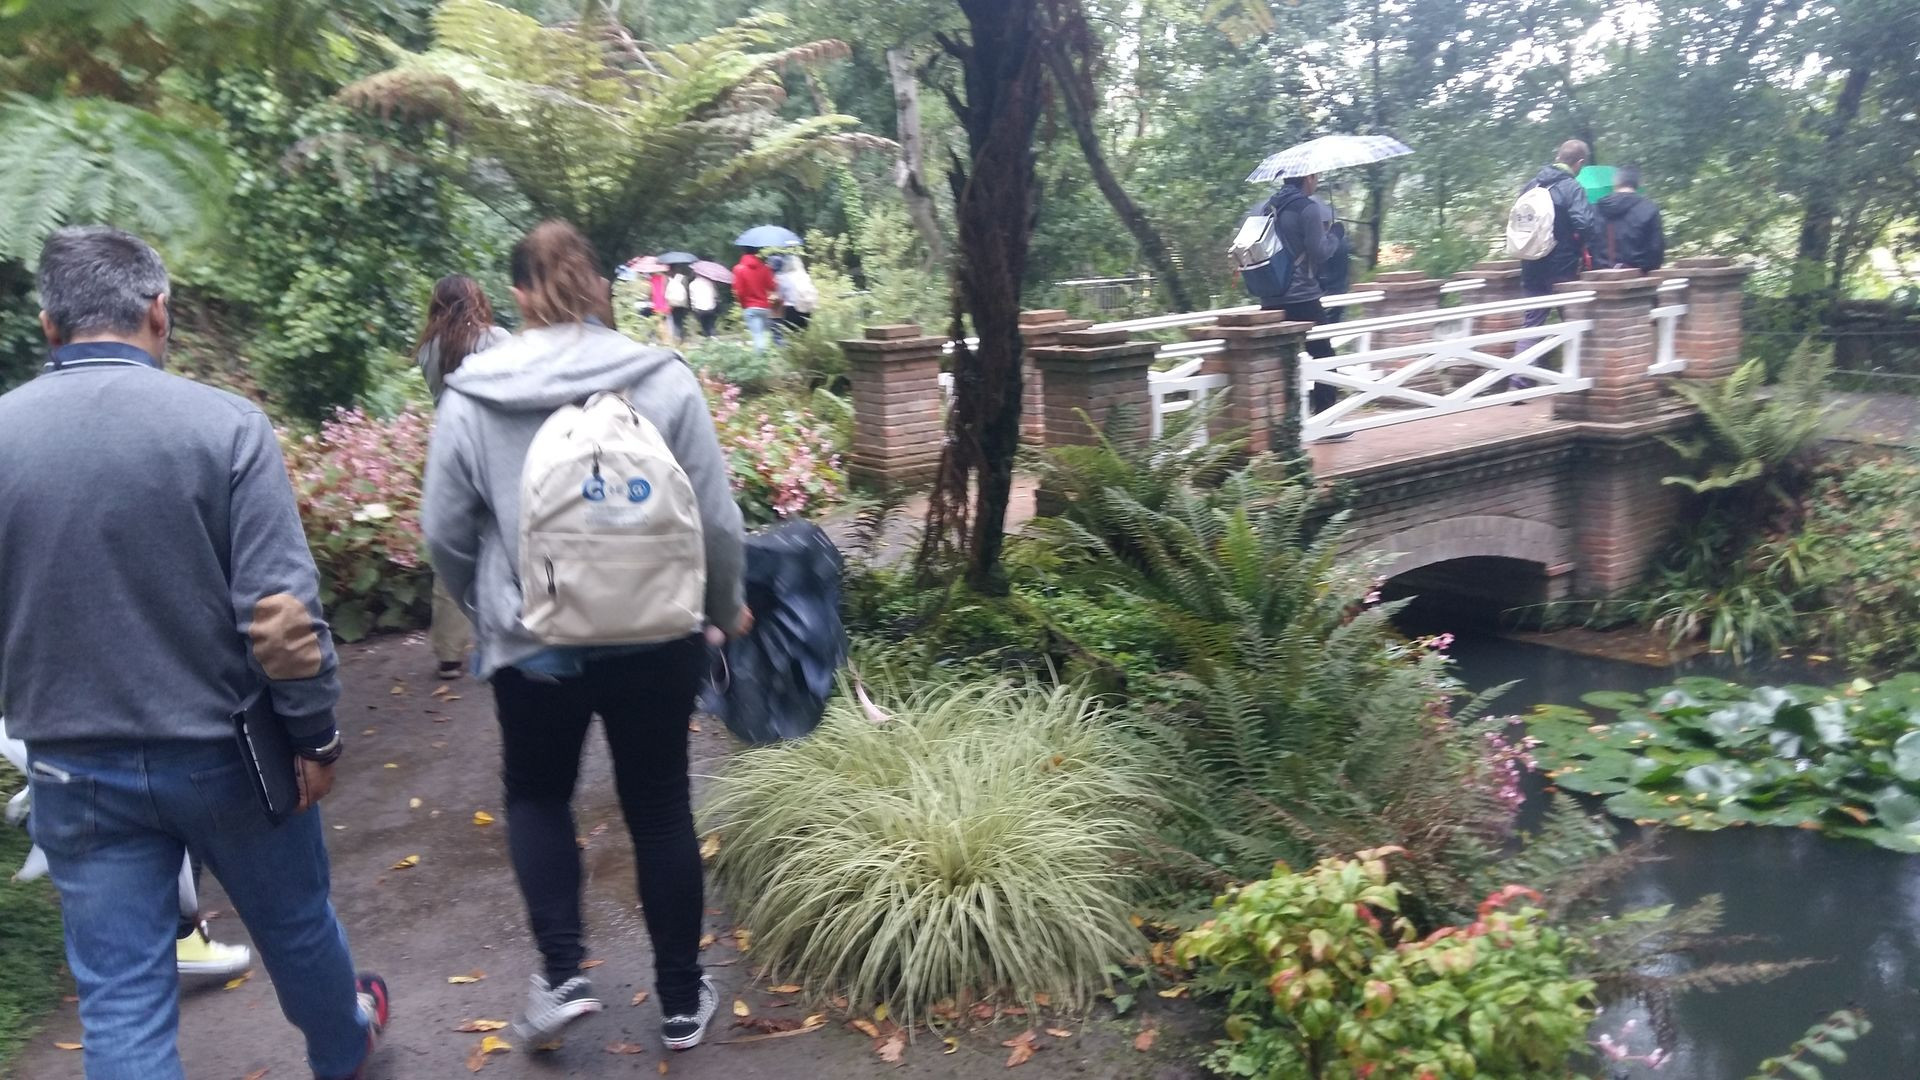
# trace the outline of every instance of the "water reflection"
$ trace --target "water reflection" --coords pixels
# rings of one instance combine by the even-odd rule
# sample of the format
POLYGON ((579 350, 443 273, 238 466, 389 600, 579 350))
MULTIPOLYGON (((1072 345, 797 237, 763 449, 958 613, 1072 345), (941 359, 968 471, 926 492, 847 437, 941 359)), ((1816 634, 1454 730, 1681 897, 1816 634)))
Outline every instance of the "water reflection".
MULTIPOLYGON (((1826 839, 1809 832, 1774 828, 1744 828, 1710 833, 1666 832, 1660 849, 1666 860, 1639 869, 1617 889, 1621 906, 1686 905, 1715 892, 1726 900, 1725 933, 1763 939, 1723 949, 1713 958, 1732 961, 1776 961, 1803 957, 1823 961, 1770 982, 1682 996, 1675 1006, 1678 1035, 1674 1059, 1659 1073, 1626 1073, 1700 1080, 1745 1080, 1761 1058, 1781 1052, 1814 1021, 1849 1003, 1867 1008, 1874 1031, 1854 1047, 1848 1065, 1826 1067, 1827 1080, 1917 1080, 1920 1071, 1920 858, 1886 852, 1859 842, 1826 839)), ((1582 656, 1491 636, 1464 634, 1453 647, 1461 675, 1475 690, 1517 681, 1495 711, 1523 713, 1538 704, 1578 704, 1580 696, 1595 689, 1642 690, 1671 681, 1680 672, 1582 656)), ((1747 682, 1838 682, 1841 674, 1776 665, 1738 677, 1747 682)), ((1605 1019, 1610 1030, 1636 1018, 1643 1033, 1650 1023, 1643 1010, 1624 1008, 1605 1019)))

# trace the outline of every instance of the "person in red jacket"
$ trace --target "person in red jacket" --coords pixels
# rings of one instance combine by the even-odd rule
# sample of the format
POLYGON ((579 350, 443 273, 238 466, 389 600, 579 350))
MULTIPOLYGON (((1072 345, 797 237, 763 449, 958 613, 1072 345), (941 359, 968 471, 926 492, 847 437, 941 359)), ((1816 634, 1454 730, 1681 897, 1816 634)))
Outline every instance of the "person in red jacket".
POLYGON ((769 345, 773 320, 779 309, 778 291, 774 273, 753 249, 746 249, 733 268, 732 290, 741 307, 756 351, 764 351, 769 345))

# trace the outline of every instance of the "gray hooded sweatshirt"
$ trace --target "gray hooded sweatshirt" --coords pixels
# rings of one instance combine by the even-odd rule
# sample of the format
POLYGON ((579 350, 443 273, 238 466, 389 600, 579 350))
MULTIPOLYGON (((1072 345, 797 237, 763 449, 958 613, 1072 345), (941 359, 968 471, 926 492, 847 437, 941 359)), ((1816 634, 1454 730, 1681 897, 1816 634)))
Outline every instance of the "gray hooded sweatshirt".
POLYGON ((469 359, 447 379, 447 391, 439 404, 426 473, 422 520, 436 572, 473 619, 477 644, 477 673, 481 678, 550 650, 521 626, 522 591, 518 573, 520 492, 523 463, 537 430, 556 409, 602 391, 617 391, 656 426, 690 480, 702 520, 707 559, 707 620, 726 629, 737 625, 742 605, 742 518, 732 496, 729 469, 697 378, 674 351, 644 345, 597 325, 569 324, 520 331, 507 341, 469 359))

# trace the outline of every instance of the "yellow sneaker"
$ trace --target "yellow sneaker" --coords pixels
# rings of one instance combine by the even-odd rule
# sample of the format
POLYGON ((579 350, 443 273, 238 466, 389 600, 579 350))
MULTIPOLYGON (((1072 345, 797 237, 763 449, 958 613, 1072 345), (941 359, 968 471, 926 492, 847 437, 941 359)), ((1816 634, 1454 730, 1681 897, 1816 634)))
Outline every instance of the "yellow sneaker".
POLYGON ((182 976, 213 976, 229 978, 242 974, 252 966, 253 955, 249 947, 218 943, 211 939, 206 923, 202 922, 196 930, 176 943, 176 958, 178 974, 182 976))

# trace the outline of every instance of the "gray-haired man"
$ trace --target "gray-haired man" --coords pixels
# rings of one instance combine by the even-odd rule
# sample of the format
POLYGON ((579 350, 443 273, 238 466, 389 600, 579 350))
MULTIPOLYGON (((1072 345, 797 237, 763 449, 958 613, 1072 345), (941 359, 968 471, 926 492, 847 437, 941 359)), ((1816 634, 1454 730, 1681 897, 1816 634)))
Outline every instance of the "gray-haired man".
POLYGON ((69 963, 79 987, 88 1080, 167 1080, 184 1076, 177 1051, 176 878, 185 851, 213 870, 261 951, 286 1015, 305 1035, 310 1065, 319 1077, 358 1077, 388 1015, 385 985, 375 976, 356 977, 329 895, 329 868, 317 803, 329 790, 340 743, 334 724, 335 659, 317 598, 317 581, 274 430, 260 410, 242 398, 162 372, 170 324, 168 278, 158 255, 137 237, 101 226, 57 230, 43 247, 38 274, 42 326, 52 350, 43 375, 0 398, 0 692, 11 733, 28 743, 33 831, 61 896, 69 963), (258 800, 235 734, 234 716, 263 692, 296 746, 301 810, 276 825, 258 800))

